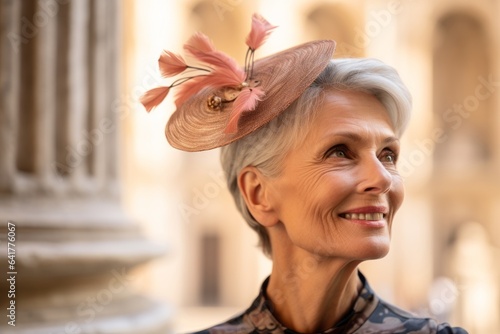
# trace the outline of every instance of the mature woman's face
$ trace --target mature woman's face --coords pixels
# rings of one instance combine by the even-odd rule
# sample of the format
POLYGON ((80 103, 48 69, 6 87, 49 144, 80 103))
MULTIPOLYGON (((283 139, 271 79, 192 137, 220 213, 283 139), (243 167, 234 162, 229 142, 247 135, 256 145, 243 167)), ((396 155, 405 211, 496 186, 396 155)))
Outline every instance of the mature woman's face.
POLYGON ((396 169, 396 162, 399 151, 399 142, 384 107, 374 96, 359 92, 332 91, 326 93, 324 100, 318 110, 309 133, 296 149, 291 151, 285 158, 283 170, 279 176, 270 180, 270 189, 279 222, 283 224, 288 238, 278 240, 319 255, 339 257, 351 260, 362 260, 383 257, 389 250, 391 225, 395 213, 400 206, 403 199, 403 187, 402 180, 396 169))

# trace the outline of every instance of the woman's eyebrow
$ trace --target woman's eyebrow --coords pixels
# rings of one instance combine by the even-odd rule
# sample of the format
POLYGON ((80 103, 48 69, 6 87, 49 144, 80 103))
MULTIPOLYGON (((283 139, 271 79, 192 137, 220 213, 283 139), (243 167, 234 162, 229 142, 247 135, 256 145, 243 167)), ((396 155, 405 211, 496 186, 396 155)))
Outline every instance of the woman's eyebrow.
MULTIPOLYGON (((364 137, 359 134, 355 132, 344 132, 340 132, 330 133, 329 136, 334 137, 344 137, 354 142, 359 142, 363 141, 364 137)), ((387 144, 395 142, 399 142, 399 138, 398 138, 394 136, 391 136, 384 138, 382 142, 383 144, 387 144)))
POLYGON ((389 144, 395 142, 399 144, 399 138, 392 136, 385 138, 383 141, 384 144, 389 144))
POLYGON ((360 135, 354 132, 336 132, 331 134, 333 135, 331 136, 340 137, 344 137, 350 139, 350 140, 355 142, 359 142, 363 140, 363 137, 360 135))

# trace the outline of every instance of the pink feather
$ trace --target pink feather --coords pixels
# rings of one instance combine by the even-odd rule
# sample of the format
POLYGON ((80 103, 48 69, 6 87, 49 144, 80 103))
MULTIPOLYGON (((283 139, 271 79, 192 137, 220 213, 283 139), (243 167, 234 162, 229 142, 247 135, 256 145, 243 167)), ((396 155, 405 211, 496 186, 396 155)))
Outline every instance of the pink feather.
POLYGON ((211 66, 216 70, 231 71, 234 78, 241 78, 237 84, 241 84, 245 78, 245 74, 243 68, 242 70, 235 60, 222 52, 216 50, 209 39, 204 35, 200 33, 197 33, 192 36, 184 46, 185 50, 199 61, 207 64, 211 66))
POLYGON ((195 77, 178 86, 175 103, 177 107, 178 107, 190 97, 203 89, 211 87, 215 89, 225 87, 238 87, 244 80, 244 72, 241 72, 239 76, 236 75, 231 71, 225 68, 218 68, 207 75, 195 77))
POLYGON ((251 111, 255 110, 258 101, 262 100, 266 93, 259 87, 254 88, 247 88, 243 89, 233 103, 232 110, 229 116, 229 120, 223 133, 236 133, 237 129, 238 122, 243 112, 247 111, 251 111))
POLYGON ((231 69, 224 67, 219 67, 214 69, 207 78, 209 82, 207 82, 210 86, 215 87, 235 86, 237 87, 242 84, 245 80, 245 71, 238 69, 238 71, 234 71, 231 69))
POLYGON ((265 19, 259 14, 253 14, 252 19, 251 30, 246 39, 246 43, 250 49, 254 51, 262 45, 274 28, 278 27, 272 25, 265 19))
POLYGON ((196 50, 192 50, 189 46, 185 49, 199 61, 210 65, 213 67, 223 68, 227 68, 236 73, 244 71, 240 68, 238 64, 234 59, 220 51, 216 51, 205 53, 200 52, 196 52, 196 50))
POLYGON ((159 65, 160 71, 163 77, 169 77, 174 76, 186 70, 187 66, 185 62, 181 56, 167 50, 164 50, 161 55, 158 61, 159 65))
POLYGON ((205 53, 209 52, 216 51, 215 47, 211 41, 207 36, 202 33, 198 32, 194 33, 185 44, 185 47, 188 46, 197 51, 205 53))
POLYGON ((211 74, 199 78, 192 79, 180 85, 177 93, 175 102, 178 107, 184 102, 192 95, 207 87, 218 88, 225 87, 238 86, 244 82, 246 75, 244 71, 235 60, 222 52, 217 51, 208 37, 201 33, 195 33, 184 46, 185 51, 201 62, 207 64, 212 67, 211 74))
POLYGON ((148 113, 149 112, 163 101, 167 95, 170 89, 170 87, 166 86, 162 86, 160 87, 154 88, 144 93, 139 99, 146 109, 148 113))
POLYGON ((197 76, 189 80, 178 86, 175 95, 175 99, 174 103, 178 109, 186 100, 206 87, 205 85, 206 81, 205 81, 207 76, 197 76))

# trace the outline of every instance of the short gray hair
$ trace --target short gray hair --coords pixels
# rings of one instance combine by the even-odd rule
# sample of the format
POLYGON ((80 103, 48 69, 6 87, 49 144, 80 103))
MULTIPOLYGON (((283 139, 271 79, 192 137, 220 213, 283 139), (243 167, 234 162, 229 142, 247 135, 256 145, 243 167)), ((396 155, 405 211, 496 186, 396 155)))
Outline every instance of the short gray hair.
POLYGON ((282 113, 270 122, 254 132, 222 148, 221 153, 221 161, 225 174, 228 187, 242 216, 252 229, 256 231, 259 237, 259 244, 266 255, 270 257, 272 253, 271 243, 266 228, 254 219, 248 210, 237 183, 238 175, 243 168, 249 166, 255 166, 266 176, 270 177, 278 175, 282 167, 282 161, 286 153, 302 140, 309 129, 309 125, 314 116, 315 107, 321 102, 324 92, 331 89, 366 92, 376 97, 385 108, 393 124, 396 134, 399 138, 403 133, 409 120, 411 111, 411 95, 395 69, 376 59, 355 58, 333 59, 311 85, 303 92, 301 96, 282 113))

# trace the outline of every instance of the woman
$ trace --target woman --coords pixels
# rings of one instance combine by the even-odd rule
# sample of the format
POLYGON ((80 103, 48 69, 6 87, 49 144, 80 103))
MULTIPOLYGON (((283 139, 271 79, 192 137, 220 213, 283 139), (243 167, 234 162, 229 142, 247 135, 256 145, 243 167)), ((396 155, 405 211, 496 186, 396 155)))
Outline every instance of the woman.
POLYGON ((263 251, 274 261, 271 275, 263 284, 259 295, 247 310, 233 319, 198 333, 467 333, 462 329, 436 323, 433 319, 415 317, 379 299, 357 268, 362 261, 384 257, 389 249, 392 220, 403 199, 403 184, 396 167, 400 148, 400 138, 408 121, 411 107, 411 97, 395 70, 379 61, 371 59, 350 59, 330 60, 336 44, 332 41, 318 41, 304 44, 253 62, 253 53, 274 27, 256 14, 247 41, 249 52, 243 72, 211 45, 206 37, 197 34, 185 46, 185 50, 206 66, 188 66, 182 57, 166 52, 160 59, 160 68, 166 76, 176 75, 187 70, 207 71, 205 75, 184 77, 165 87, 149 91, 142 100, 148 111, 162 101, 171 87, 183 86, 176 100, 177 110, 170 119, 166 129, 167 140, 175 147, 189 152, 222 147, 221 159, 229 187, 238 208, 249 225, 258 233, 263 251))

